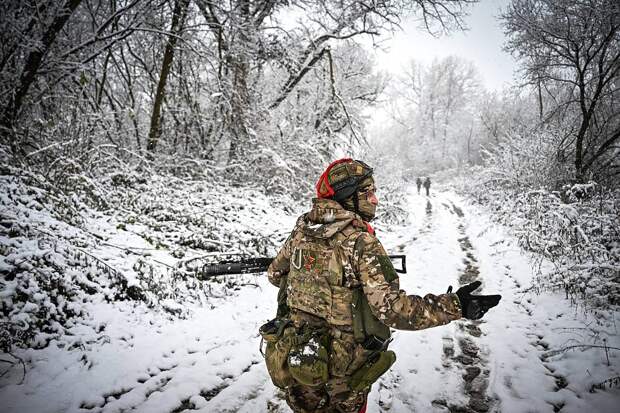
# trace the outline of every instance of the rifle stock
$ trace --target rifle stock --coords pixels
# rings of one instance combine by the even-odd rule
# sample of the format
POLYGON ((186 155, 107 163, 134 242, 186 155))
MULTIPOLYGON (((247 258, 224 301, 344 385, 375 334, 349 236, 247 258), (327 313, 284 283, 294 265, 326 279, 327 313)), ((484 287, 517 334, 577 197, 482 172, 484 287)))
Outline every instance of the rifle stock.
MULTIPOLYGON (((267 271, 268 267, 274 258, 268 257, 259 257, 257 258, 246 258, 235 260, 226 261, 219 263, 203 265, 199 273, 199 279, 205 280, 215 276, 224 275, 237 274, 258 273, 267 271)), ((401 268, 395 268, 395 271, 399 273, 406 273, 406 255, 388 255, 391 260, 401 260, 401 268)))

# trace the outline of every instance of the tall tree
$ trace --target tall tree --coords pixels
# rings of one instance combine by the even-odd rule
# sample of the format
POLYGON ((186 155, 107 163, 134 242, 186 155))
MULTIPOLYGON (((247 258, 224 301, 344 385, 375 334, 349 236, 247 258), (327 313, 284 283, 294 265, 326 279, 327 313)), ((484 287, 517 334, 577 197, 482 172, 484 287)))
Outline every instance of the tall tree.
POLYGON ((502 17, 506 33, 509 37, 506 48, 519 58, 528 79, 534 87, 542 82, 547 91, 557 89, 556 85, 562 85, 561 95, 552 96, 556 102, 553 109, 547 106, 547 111, 567 113, 575 120, 575 128, 564 142, 567 147, 573 147, 575 180, 583 182, 595 164, 616 150, 615 146, 620 136, 620 125, 618 99, 620 67, 620 2, 613 0, 513 0, 502 17))
MULTIPOLYGON (((30 88, 45 57, 56 38, 82 0, 66 0, 61 7, 58 8, 54 17, 50 24, 45 28, 43 33, 36 46, 32 47, 28 53, 22 68, 19 80, 12 93, 9 94, 7 102, 3 109, 0 121, 0 128, 4 129, 3 133, 7 133, 11 130, 25 98, 30 88)), ((28 26, 35 23, 31 22, 28 26)))
POLYGON ((216 40, 220 57, 221 94, 227 103, 226 116, 230 138, 229 162, 236 162, 243 148, 248 146, 256 122, 254 113, 265 106, 270 110, 277 109, 282 102, 291 96, 293 91, 303 78, 315 68, 317 64, 328 57, 328 50, 335 42, 347 40, 363 35, 376 36, 383 32, 396 29, 402 14, 412 11, 420 12, 428 28, 438 21, 440 27, 449 26, 455 22, 458 26, 464 13, 463 6, 475 0, 327 0, 323 1, 307 0, 292 2, 284 0, 232 0, 226 3, 209 0, 196 0, 216 40), (264 97, 254 95, 256 74, 260 73, 264 64, 276 60, 286 72, 285 81, 271 88, 273 92, 264 97))
MULTIPOLYGON (((398 80, 395 93, 400 110, 393 117, 403 128, 403 139, 414 152, 409 158, 415 166, 424 165, 426 169, 433 170, 457 166, 468 160, 478 159, 479 148, 475 146, 474 129, 478 122, 476 115, 479 109, 480 85, 478 72, 472 63, 454 56, 449 56, 441 60, 437 59, 428 67, 412 62, 406 75, 398 80)), ((403 149, 403 153, 409 152, 411 149, 403 149)))
POLYGON ((173 62, 175 45, 183 27, 185 17, 190 0, 175 0, 172 14, 172 18, 170 32, 167 39, 163 56, 159 79, 154 100, 147 145, 147 150, 152 152, 156 148, 160 133, 160 122, 161 110, 165 94, 165 89, 169 73, 173 62))

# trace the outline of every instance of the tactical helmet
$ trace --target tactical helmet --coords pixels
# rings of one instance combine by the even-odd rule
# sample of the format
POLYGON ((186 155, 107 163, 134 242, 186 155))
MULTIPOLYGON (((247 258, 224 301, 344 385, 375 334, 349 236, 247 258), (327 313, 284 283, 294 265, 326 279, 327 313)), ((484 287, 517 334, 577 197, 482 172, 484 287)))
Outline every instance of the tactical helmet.
POLYGON ((362 182, 373 174, 373 169, 363 162, 349 158, 344 158, 332 162, 323 173, 316 184, 317 198, 331 198, 340 203, 354 194, 362 182))

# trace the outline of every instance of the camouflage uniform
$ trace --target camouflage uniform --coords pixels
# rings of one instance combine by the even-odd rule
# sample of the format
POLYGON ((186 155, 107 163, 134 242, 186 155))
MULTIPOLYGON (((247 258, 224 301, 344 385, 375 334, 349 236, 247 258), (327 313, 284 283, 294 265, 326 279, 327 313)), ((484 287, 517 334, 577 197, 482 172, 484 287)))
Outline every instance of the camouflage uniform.
POLYGON ((293 231, 268 269, 269 281, 276 286, 286 286, 286 302, 290 310, 290 318, 297 328, 305 324, 329 328, 330 343, 329 364, 329 381, 323 386, 312 387, 293 383, 286 387, 287 401, 295 412, 358 412, 365 404, 370 387, 354 392, 348 386, 350 376, 364 364, 370 353, 353 335, 352 292, 356 289, 361 289, 375 317, 385 325, 396 329, 417 330, 446 324, 461 317, 461 309, 456 294, 427 295, 423 297, 408 294, 399 288, 399 279, 383 247, 368 224, 356 213, 344 209, 341 204, 331 199, 313 199, 313 209, 299 218, 293 231))

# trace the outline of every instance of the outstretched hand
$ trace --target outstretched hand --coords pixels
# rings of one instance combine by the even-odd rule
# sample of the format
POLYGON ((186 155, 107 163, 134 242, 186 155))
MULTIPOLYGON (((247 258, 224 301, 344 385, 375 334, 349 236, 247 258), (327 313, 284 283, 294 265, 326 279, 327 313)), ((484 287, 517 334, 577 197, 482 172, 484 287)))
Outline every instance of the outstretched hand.
MULTIPOLYGON (((482 318, 487 311, 498 304, 501 298, 501 295, 472 295, 471 293, 477 289, 481 284, 480 280, 463 286, 456 291, 456 295, 458 296, 461 306, 463 317, 474 320, 482 318)), ((451 293, 452 288, 451 285, 448 289, 448 293, 451 293)))

